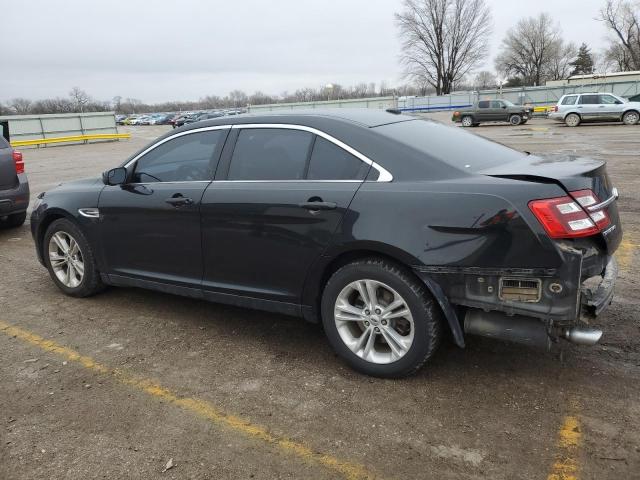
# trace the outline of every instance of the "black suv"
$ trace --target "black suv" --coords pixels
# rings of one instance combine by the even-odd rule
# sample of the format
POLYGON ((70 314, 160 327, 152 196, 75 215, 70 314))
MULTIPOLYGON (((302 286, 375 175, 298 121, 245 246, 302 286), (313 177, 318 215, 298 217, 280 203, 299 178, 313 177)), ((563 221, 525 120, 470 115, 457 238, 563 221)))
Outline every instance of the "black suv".
POLYGON ((27 178, 22 154, 14 150, 4 136, 0 135, 0 227, 16 227, 21 225, 25 222, 27 209, 29 204, 29 186, 27 178))

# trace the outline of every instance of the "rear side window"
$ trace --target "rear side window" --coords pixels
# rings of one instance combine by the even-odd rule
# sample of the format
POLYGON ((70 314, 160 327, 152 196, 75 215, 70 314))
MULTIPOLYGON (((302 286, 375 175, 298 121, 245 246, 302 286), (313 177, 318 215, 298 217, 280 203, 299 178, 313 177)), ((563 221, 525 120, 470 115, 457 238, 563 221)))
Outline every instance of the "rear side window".
POLYGON ((316 137, 310 161, 309 169, 307 178, 310 180, 363 180, 368 172, 370 166, 340 147, 321 137, 316 137))
POLYGON ((165 142, 140 158, 136 163, 134 175, 134 182, 141 182, 145 183, 158 182, 197 181, 211 180, 212 174, 211 162, 215 152, 227 132, 223 130, 215 130, 184 135, 165 142))
POLYGON ((599 102, 599 95, 581 95, 579 103, 582 104, 598 104, 599 102))
POLYGON ((561 103, 563 105, 575 105, 578 97, 574 95, 572 96, 567 96, 564 98, 563 99, 561 103))
POLYGON ((479 102, 478 103, 478 108, 490 108, 490 101, 481 101, 479 102))
POLYGON ((228 180, 300 180, 304 179, 307 160, 313 137, 312 133, 296 130, 263 128, 265 129, 241 129, 234 150, 228 175, 228 180))

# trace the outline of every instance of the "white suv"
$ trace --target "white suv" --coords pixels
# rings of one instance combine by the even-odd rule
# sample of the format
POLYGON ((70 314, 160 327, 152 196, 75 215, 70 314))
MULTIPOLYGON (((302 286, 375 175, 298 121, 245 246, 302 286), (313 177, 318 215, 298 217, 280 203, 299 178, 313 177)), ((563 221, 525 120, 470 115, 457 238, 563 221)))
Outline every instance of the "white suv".
POLYGON ((628 125, 636 125, 640 120, 640 102, 629 102, 622 98, 612 94, 606 93, 583 93, 579 94, 569 94, 562 96, 552 112, 548 115, 550 119, 566 123, 567 126, 574 127, 578 126, 581 122, 595 121, 599 122, 610 121, 622 122, 628 125))

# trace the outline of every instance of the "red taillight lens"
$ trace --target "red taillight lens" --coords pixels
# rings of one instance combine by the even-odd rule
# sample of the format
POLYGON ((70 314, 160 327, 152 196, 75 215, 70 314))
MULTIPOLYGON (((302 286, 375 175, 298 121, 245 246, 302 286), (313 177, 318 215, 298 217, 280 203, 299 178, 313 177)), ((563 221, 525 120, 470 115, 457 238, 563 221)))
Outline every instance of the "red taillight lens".
POLYGON ((553 112, 558 112, 558 107, 556 104, 553 108, 553 112))
POLYGON ((551 238, 573 238, 590 236, 598 233, 610 223, 609 215, 603 210, 587 213, 587 208, 600 202, 598 198, 591 190, 571 191, 571 196, 567 196, 548 199, 536 200, 529 202, 529 207, 551 238))
POLYGON ((21 174, 25 172, 25 167, 23 158, 22 153, 17 151, 13 151, 13 158, 15 166, 15 169, 17 174, 21 174))

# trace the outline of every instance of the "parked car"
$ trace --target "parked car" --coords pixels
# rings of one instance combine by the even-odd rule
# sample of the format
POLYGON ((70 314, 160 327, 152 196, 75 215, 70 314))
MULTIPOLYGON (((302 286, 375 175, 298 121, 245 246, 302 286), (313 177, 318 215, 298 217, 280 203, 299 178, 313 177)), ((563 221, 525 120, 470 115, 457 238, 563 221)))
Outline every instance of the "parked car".
POLYGON ((123 124, 124 120, 128 117, 125 115, 115 115, 115 121, 117 125, 123 125, 124 123, 123 124))
POLYGON ((25 173, 25 166, 22 154, 12 148, 8 141, 0 134, 0 227, 17 227, 21 225, 25 222, 30 198, 29 185, 27 177, 25 173))
POLYGON ((189 121, 189 123, 193 123, 199 114, 191 113, 189 114, 184 114, 179 117, 173 121, 173 127, 176 128, 180 127, 184 125, 189 121))
POLYGON ((477 126, 485 122, 507 122, 515 126, 527 123, 532 116, 532 107, 526 106, 516 105, 507 100, 500 99, 498 100, 482 100, 475 103, 472 107, 455 111, 452 117, 452 121, 460 123, 465 127, 477 126))
POLYGON ((322 322, 331 346, 356 370, 375 376, 396 377, 413 373, 431 357, 449 329, 457 345, 465 346, 465 333, 546 346, 562 338, 578 344, 595 344, 603 333, 582 323, 582 315, 598 315, 611 301, 617 268, 612 255, 623 238, 614 189, 608 177, 604 162, 565 155, 541 157, 519 152, 469 133, 431 121, 367 109, 333 110, 225 117, 201 122, 168 133, 99 178, 69 182, 39 195, 30 222, 38 257, 62 292, 79 298, 96 294, 106 285, 142 287, 208 300, 304 317, 307 321, 322 322))
POLYGON ((627 125, 636 125, 640 120, 640 102, 628 102, 621 97, 608 93, 584 93, 580 94, 568 94, 562 96, 548 118, 564 123, 570 127, 578 127, 581 123, 592 122, 606 122, 611 121, 622 122, 627 125))
POLYGON ((225 113, 219 112, 206 112, 195 116, 191 116, 185 119, 183 123, 185 125, 205 120, 217 118, 225 116, 225 113))

